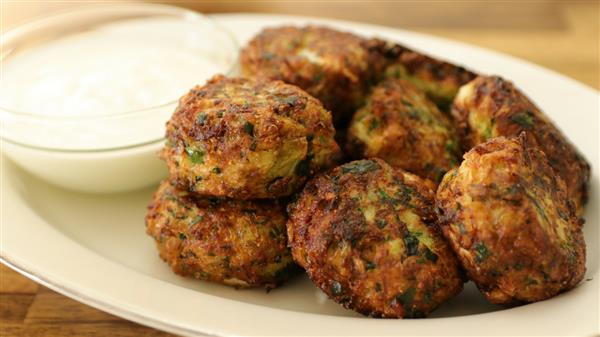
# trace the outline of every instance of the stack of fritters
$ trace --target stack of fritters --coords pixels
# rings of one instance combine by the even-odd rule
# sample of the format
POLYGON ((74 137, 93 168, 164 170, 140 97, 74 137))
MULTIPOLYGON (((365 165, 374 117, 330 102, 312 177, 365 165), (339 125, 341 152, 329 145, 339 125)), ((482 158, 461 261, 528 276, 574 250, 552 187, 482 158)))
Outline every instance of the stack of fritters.
POLYGON ((156 241, 161 255, 177 273, 240 287, 266 286, 272 288, 286 278, 294 268, 290 253, 287 247, 285 201, 276 199, 289 196, 304 184, 308 177, 320 169, 331 166, 339 155, 339 148, 333 138, 334 134, 330 113, 322 107, 321 103, 297 87, 278 81, 244 79, 215 76, 203 86, 196 87, 180 99, 179 105, 167 125, 167 142, 161 154, 169 169, 169 177, 155 193, 146 218, 147 231, 156 241))
POLYGON ((497 77, 480 76, 461 67, 423 55, 403 46, 316 26, 268 28, 261 32, 241 51, 242 72, 251 79, 230 79, 218 76, 184 96, 167 127, 168 142, 161 155, 169 165, 170 178, 156 192, 147 217, 148 232, 156 239, 161 255, 178 273, 237 286, 275 286, 294 270, 292 258, 329 297, 348 308, 374 317, 423 317, 461 290, 467 275, 491 303, 516 304, 544 300, 577 285, 585 273, 585 245, 582 232, 582 215, 591 167, 542 111, 511 83, 497 77), (346 151, 346 158, 358 159, 333 168, 342 158, 334 135, 346 151), (297 193, 284 212, 285 197, 297 193))

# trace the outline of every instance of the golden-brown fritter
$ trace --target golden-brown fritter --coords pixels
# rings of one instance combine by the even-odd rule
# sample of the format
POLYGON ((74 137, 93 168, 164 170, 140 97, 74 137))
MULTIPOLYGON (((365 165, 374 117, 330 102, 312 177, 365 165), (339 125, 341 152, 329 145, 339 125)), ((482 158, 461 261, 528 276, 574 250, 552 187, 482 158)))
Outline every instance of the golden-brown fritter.
POLYGON ((274 288, 297 270, 287 246, 286 229, 286 216, 284 204, 276 200, 252 201, 225 200, 200 198, 175 188, 165 180, 155 193, 149 206, 146 218, 147 233, 154 238, 161 257, 168 263, 175 273, 182 275, 242 288, 263 286, 269 288, 274 288))
POLYGON ((424 93, 406 80, 400 79, 388 79, 375 87, 367 100, 367 104, 356 112, 350 125, 348 132, 347 153, 356 158, 365 158, 378 157, 395 167, 401 168, 424 178, 439 182, 445 172, 458 164, 461 155, 458 140, 453 126, 447 116, 438 109, 436 105, 427 98, 424 93))
POLYGON ((585 270, 585 245, 581 228, 582 223, 568 203, 566 187, 561 178, 554 173, 544 153, 535 146, 527 144, 527 136, 521 136, 509 139, 502 137, 494 138, 475 147, 466 154, 460 167, 447 173, 437 191, 437 204, 442 230, 468 274, 491 303, 500 304, 514 304, 544 300, 575 286, 583 277, 585 270))
POLYGON ((320 100, 326 108, 332 111, 335 123, 349 120, 354 110, 360 106, 371 85, 383 75, 385 60, 383 53, 386 43, 376 39, 366 39, 350 33, 337 31, 329 28, 317 26, 308 26, 302 27, 285 26, 265 29, 251 40, 247 46, 242 50, 240 58, 242 71, 245 76, 257 76, 280 80, 298 86, 320 100))
POLYGON ((395 56, 394 59, 385 71, 386 77, 406 79, 412 83, 427 94, 429 98, 435 102, 442 111, 448 111, 460 87, 475 78, 476 74, 460 66, 439 60, 417 52, 397 44, 392 47, 388 53, 395 56))
POLYGON ((569 198, 574 204, 579 215, 583 213, 583 207, 587 199, 587 192, 590 175, 590 167, 585 159, 543 112, 510 82, 495 76, 481 76, 461 88, 453 104, 452 113, 455 119, 464 149, 467 150, 476 145, 496 136, 515 137, 525 130, 531 144, 536 144, 544 151, 553 169, 562 177, 566 184, 569 198))
POLYGON ((353 161, 319 175, 307 183, 298 200, 289 206, 288 237, 294 259, 305 269, 313 282, 331 298, 345 307, 373 317, 424 317, 447 299, 461 291, 463 283, 456 258, 439 231, 434 205, 434 195, 432 183, 399 169, 395 169, 380 159, 353 161))
POLYGON ((334 132, 330 112, 324 109, 319 101, 297 87, 276 81, 227 78, 219 75, 211 79, 203 86, 197 86, 180 99, 179 105, 167 125, 167 143, 160 156, 168 163, 171 180, 180 188, 197 194, 242 199, 271 198, 289 195, 302 186, 309 175, 333 164, 340 151, 334 139, 334 132))

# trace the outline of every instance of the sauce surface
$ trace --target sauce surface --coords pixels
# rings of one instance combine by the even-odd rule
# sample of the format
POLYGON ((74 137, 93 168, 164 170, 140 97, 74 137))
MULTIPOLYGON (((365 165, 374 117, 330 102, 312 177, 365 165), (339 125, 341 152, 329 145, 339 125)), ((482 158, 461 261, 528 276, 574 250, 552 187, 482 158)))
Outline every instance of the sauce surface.
POLYGON ((2 60, 2 75, 0 79, 0 107, 6 111, 52 118, 41 118, 49 123, 47 128, 41 132, 30 126, 12 124, 6 129, 7 137, 21 143, 37 146, 39 142, 46 146, 51 142, 51 147, 85 149, 126 146, 158 139, 164 134, 164 124, 174 109, 177 99, 195 85, 204 83, 206 79, 217 73, 226 73, 233 62, 232 49, 223 48, 224 41, 216 41, 216 36, 201 23, 174 18, 153 18, 149 17, 101 24, 80 33, 72 34, 19 50, 14 51, 2 60), (112 118, 90 123, 89 118, 80 119, 71 117, 108 117, 112 118), (126 112, 134 112, 138 117, 127 114, 121 119, 113 117, 126 112), (156 108, 146 114, 138 110, 156 108), (64 121, 59 117, 68 117, 64 121))

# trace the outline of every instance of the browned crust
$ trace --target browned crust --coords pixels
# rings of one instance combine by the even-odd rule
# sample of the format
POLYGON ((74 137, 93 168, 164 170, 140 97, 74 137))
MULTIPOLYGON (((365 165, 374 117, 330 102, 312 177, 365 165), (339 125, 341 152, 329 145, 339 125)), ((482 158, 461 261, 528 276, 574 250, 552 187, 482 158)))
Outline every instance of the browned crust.
POLYGON ((334 139, 334 131, 329 111, 323 108, 319 101, 297 87, 276 81, 227 78, 219 75, 214 77, 203 86, 194 88, 180 99, 179 105, 167 125, 167 144, 160 155, 168 164, 171 181, 182 189, 188 190, 200 195, 227 197, 240 199, 273 198, 289 195, 302 186, 308 176, 334 163, 339 155, 339 148, 334 139))
POLYGON ((590 165, 575 147, 540 109, 510 82, 496 76, 480 76, 465 86, 465 97, 457 97, 453 105, 452 112, 462 139, 463 147, 467 150, 491 137, 503 136, 508 137, 514 137, 525 131, 531 143, 537 145, 545 152, 551 166, 564 180, 567 187, 569 198, 574 204, 579 214, 583 214, 583 207, 587 200, 590 175, 590 165), (489 121, 491 128, 489 134, 485 134, 474 125, 473 120, 482 120, 489 121))
POLYGON ((544 153, 534 146, 528 144, 527 138, 524 134, 517 138, 507 139, 503 137, 494 138, 475 147, 465 155, 465 159, 460 167, 446 174, 437 191, 437 205, 442 231, 470 277, 474 281, 490 302, 500 304, 513 304, 544 300, 573 287, 582 280, 585 270, 585 244, 581 228, 582 221, 576 216, 568 201, 565 185, 561 178, 555 175, 544 153))
POLYGON ((365 158, 378 157, 392 165, 436 182, 440 181, 444 173, 458 164, 461 154, 458 139, 453 126, 447 116, 438 109, 436 105, 427 98, 425 94, 408 81, 401 79, 388 79, 375 87, 369 97, 366 105, 354 115, 348 131, 348 141, 346 145, 347 152, 354 158, 365 158))
POLYGON ((165 180, 154 194, 148 208, 146 219, 147 234, 154 238, 160 255, 177 274, 229 285, 242 288, 255 287, 273 288, 292 275, 295 269, 287 243, 285 232, 286 217, 284 204, 276 200, 270 201, 241 201, 198 198, 175 188, 165 180))
POLYGON ((323 26, 308 26, 302 27, 285 26, 265 29, 253 38, 241 52, 240 59, 243 75, 253 76, 279 80, 299 86, 321 101, 325 107, 333 112, 334 121, 341 123, 350 119, 352 113, 362 102, 371 84, 378 80, 382 74, 385 63, 383 52, 387 43, 376 39, 366 39, 350 33, 337 31, 323 26))
POLYGON ((373 317, 422 317, 432 311, 443 302, 460 291, 463 283, 458 268, 458 262, 439 232, 434 207, 434 195, 431 184, 411 174, 393 168, 380 159, 353 161, 320 175, 308 182, 298 200, 289 206, 288 237, 294 259, 305 268, 312 281, 331 298, 345 307, 373 317))
POLYGON ((404 78, 414 83, 418 88, 422 90, 439 106, 442 111, 448 111, 453 99, 460 87, 475 78, 477 74, 458 65, 436 59, 403 46, 397 44, 392 47, 388 53, 388 58, 392 59, 391 63, 386 71, 387 77, 404 78))

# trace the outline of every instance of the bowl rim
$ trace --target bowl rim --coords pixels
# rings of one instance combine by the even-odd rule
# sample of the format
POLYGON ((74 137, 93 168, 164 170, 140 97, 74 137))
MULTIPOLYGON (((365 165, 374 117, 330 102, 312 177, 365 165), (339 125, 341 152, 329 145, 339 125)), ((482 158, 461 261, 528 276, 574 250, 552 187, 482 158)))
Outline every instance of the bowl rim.
MULTIPOLYGON (((104 4, 83 5, 78 7, 59 10, 48 15, 38 15, 15 25, 4 32, 0 44, 0 63, 10 56, 13 52, 4 50, 6 44, 22 37, 22 35, 33 30, 37 30, 50 25, 55 25, 57 20, 62 23, 71 17, 85 14, 98 16, 100 11, 107 15, 113 12, 116 16, 120 13, 129 12, 141 14, 148 13, 171 15, 187 22, 194 20, 201 21, 208 23, 226 36, 232 47, 231 55, 233 56, 231 63, 223 73, 229 77, 236 69, 238 62, 240 45, 233 33, 208 15, 181 7, 154 3, 124 3, 117 6, 111 6, 104 4)), ((162 109, 178 105, 179 97, 167 102, 152 106, 108 113, 97 113, 86 115, 45 115, 32 112, 20 111, 16 109, 4 107, 0 104, 0 112, 17 117, 45 120, 90 120, 128 116, 146 112, 157 109, 162 109)), ((61 33, 58 37, 66 36, 74 32, 72 30, 61 33)))

